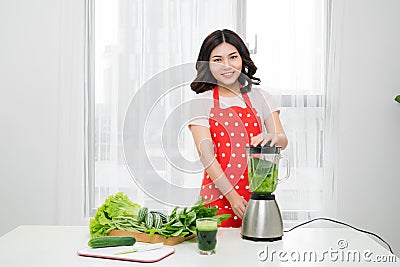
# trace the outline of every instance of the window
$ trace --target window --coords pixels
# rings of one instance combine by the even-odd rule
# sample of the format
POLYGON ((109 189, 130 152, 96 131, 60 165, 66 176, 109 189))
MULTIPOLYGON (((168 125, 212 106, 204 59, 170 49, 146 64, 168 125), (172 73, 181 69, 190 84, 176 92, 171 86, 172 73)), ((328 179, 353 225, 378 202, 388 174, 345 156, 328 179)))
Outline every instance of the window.
MULTIPOLYGON (((292 174, 290 180, 278 187, 279 201, 285 220, 295 220, 319 211, 322 195, 325 189, 321 186, 331 176, 324 174, 324 135, 326 130, 325 95, 327 17, 327 1, 309 0, 299 3, 293 0, 276 1, 254 0, 241 1, 227 0, 218 1, 210 0, 194 1, 174 0, 168 1, 146 0, 95 1, 87 0, 90 8, 93 41, 88 44, 92 52, 89 60, 92 85, 88 87, 87 124, 88 133, 87 174, 87 215, 91 216, 108 195, 121 191, 126 192, 132 200, 153 209, 167 209, 171 208, 146 195, 133 181, 124 160, 123 139, 124 116, 132 98, 140 87, 153 76, 170 67, 195 61, 202 41, 208 34, 217 29, 227 28, 236 31, 245 39, 253 53, 252 57, 258 67, 257 77, 261 78, 263 87, 275 96, 282 111, 281 118, 291 144, 285 152, 292 164, 292 174)), ((162 123, 178 104, 190 99, 193 94, 186 84, 173 94, 158 101, 155 110, 153 124, 148 125, 146 149, 158 174, 168 181, 180 186, 196 187, 200 185, 202 173, 178 173, 165 158, 160 143, 163 134, 153 128, 162 123)), ((188 160, 195 160, 197 155, 190 132, 182 128, 176 140, 179 153, 188 160)), ((143 105, 134 106, 140 116, 143 105)))
POLYGON ((291 175, 288 181, 279 185, 276 191, 284 219, 306 219, 321 212, 325 204, 323 194, 332 194, 324 189, 324 183, 331 178, 327 172, 328 164, 324 164, 325 144, 324 136, 327 130, 325 122, 330 119, 325 117, 326 97, 326 75, 328 6, 328 1, 313 0, 299 1, 291 0, 277 1, 269 0, 265 1, 247 0, 246 38, 253 53, 252 57, 258 69, 257 74, 266 90, 273 94, 281 107, 281 119, 289 140, 289 145, 283 153, 288 156, 292 167, 291 175))
MULTIPOLYGON (((92 64, 90 80, 95 81, 88 88, 88 117, 87 177, 87 215, 91 216, 108 195, 121 191, 126 192, 132 199, 150 208, 164 209, 166 207, 149 197, 135 185, 125 163, 122 142, 124 116, 131 99, 143 83, 153 76, 166 68, 188 62, 195 62, 202 41, 208 33, 217 29, 227 28, 237 30, 237 6, 240 1, 233 0, 173 1, 143 0, 109 1, 101 0, 89 1, 91 16, 93 42, 89 43, 89 47, 94 53, 89 60, 92 64), (221 10, 225 11, 221 17, 221 10)), ((181 151, 188 157, 195 155, 194 143, 186 131, 180 137, 181 151)), ((148 153, 155 155, 162 154, 161 147, 156 145, 161 132, 150 131, 148 153)), ((158 167, 157 172, 171 179, 171 168, 163 157, 153 158, 158 167)), ((171 98, 159 102, 163 114, 167 114, 174 104, 171 98)), ((178 97, 179 101, 189 98, 192 93, 187 89, 178 97)), ((137 107, 139 115, 142 107, 137 107)), ((165 118, 160 116, 160 123, 165 118)))

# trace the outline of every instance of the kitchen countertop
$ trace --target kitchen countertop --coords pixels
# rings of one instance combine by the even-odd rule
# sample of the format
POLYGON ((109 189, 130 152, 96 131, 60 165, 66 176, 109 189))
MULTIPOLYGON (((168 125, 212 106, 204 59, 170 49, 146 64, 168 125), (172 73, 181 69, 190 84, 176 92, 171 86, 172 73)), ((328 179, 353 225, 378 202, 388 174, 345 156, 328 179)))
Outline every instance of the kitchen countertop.
POLYGON ((77 251, 86 246, 89 236, 88 227, 82 226, 19 226, 0 238, 0 266, 8 267, 19 266, 61 267, 68 266, 78 267, 134 266, 248 266, 280 266, 285 265, 308 266, 317 264, 323 266, 363 266, 367 263, 363 258, 372 260, 367 266, 400 266, 400 259, 395 257, 386 249, 367 235, 348 228, 298 228, 284 235, 283 240, 271 243, 265 242, 254 242, 241 239, 240 234, 240 229, 226 228, 220 228, 218 232, 217 254, 209 256, 205 256, 197 254, 197 247, 196 238, 174 246, 175 253, 158 262, 152 263, 142 263, 83 257, 77 255, 77 251), (316 255, 318 260, 323 261, 315 263, 314 258, 307 260, 310 255, 316 255), (375 260, 391 260, 391 263, 373 262, 375 260), (359 264, 354 262, 357 258, 356 254, 361 256, 359 264), (296 262, 300 254, 300 264, 296 262), (306 260, 302 257, 306 254, 306 260))

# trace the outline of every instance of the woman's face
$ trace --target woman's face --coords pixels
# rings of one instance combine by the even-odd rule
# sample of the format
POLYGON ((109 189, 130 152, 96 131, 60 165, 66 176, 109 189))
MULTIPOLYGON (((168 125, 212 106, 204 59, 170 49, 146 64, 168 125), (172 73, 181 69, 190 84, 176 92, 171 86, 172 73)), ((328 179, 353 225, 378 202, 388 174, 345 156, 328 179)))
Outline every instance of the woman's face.
POLYGON ((214 48, 211 53, 209 61, 210 61, 210 70, 215 79, 217 80, 218 84, 228 86, 234 84, 237 80, 240 75, 242 68, 242 59, 236 47, 228 43, 224 42, 214 48))

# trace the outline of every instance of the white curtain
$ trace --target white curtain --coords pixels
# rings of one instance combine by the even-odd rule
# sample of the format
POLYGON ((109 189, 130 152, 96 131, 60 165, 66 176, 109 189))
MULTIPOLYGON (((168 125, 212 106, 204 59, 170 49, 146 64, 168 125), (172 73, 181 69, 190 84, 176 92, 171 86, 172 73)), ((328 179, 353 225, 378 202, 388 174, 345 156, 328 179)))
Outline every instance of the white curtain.
MULTIPOLYGON (((117 1, 95 0, 95 120, 94 151, 95 173, 89 190, 94 190, 91 212, 110 194, 120 191, 126 192, 132 199, 150 208, 164 209, 164 205, 147 196, 134 184, 125 164, 122 143, 123 120, 130 101, 140 86, 162 70, 187 62, 195 62, 202 40, 214 30, 227 28, 239 32, 248 44, 253 53, 252 57, 258 67, 257 77, 261 78, 263 88, 273 94, 281 110, 281 119, 289 139, 289 146, 283 153, 288 157, 291 164, 291 178, 279 186, 276 193, 285 220, 297 220, 304 219, 319 213, 327 206, 326 195, 331 195, 333 187, 323 185, 332 184, 333 174, 324 156, 327 141, 324 137, 332 130, 329 126, 330 114, 326 114, 327 99, 326 74, 328 24, 329 12, 328 1, 313 0, 295 1, 249 0, 245 1, 223 0, 173 0, 169 1, 149 0, 123 0, 117 1)), ((147 151, 151 155, 158 174, 168 181, 181 186, 200 186, 201 174, 178 174, 164 157, 160 144, 161 132, 149 131, 147 151)), ((168 115, 176 106, 191 97, 191 90, 187 87, 179 93, 162 99, 156 108, 158 116, 152 116, 152 123, 161 125, 168 115)), ((190 132, 185 128, 178 137, 177 144, 179 152, 187 159, 194 160, 197 156, 190 132)), ((141 117, 141 106, 137 106, 137 114, 141 117)))
MULTIPOLYGON (((88 189, 94 191, 91 207, 91 214, 94 208, 100 205, 108 195, 120 191, 126 192, 132 199, 152 208, 163 208, 163 205, 153 200, 137 188, 131 177, 125 164, 122 143, 123 120, 130 101, 141 85, 154 75, 170 67, 189 62, 195 62, 203 39, 214 30, 227 28, 236 31, 237 13, 237 0, 224 0, 220 1, 208 0, 189 1, 183 0, 162 1, 156 0, 124 0, 116 1, 94 0, 95 10, 95 120, 94 151, 95 173, 88 189)), ((171 179, 171 168, 163 157, 154 157, 162 154, 161 146, 157 146, 161 131, 150 131, 150 136, 146 136, 149 146, 147 151, 157 166, 158 173, 167 179, 171 179)), ((177 101, 181 102, 191 97, 192 93, 189 88, 185 88, 179 99, 168 97, 161 101, 159 108, 164 116, 154 117, 152 122, 161 125, 177 101)), ((187 157, 191 158, 195 157, 194 143, 188 130, 184 130, 179 138, 180 151, 187 157)), ((197 181, 185 178, 175 179, 175 183, 191 183, 194 187, 200 180, 202 175, 198 175, 197 181)), ((138 105, 137 110, 138 116, 146 116, 138 105)))
POLYGON ((292 172, 288 181, 279 185, 276 192, 285 220, 298 220, 307 219, 319 214, 327 214, 326 207, 331 206, 332 198, 326 196, 332 196, 333 188, 323 186, 327 184, 332 184, 333 175, 327 156, 327 144, 331 141, 325 138, 332 130, 328 124, 332 114, 326 114, 326 107, 332 99, 326 98, 328 89, 326 85, 327 69, 327 42, 329 35, 328 25, 330 12, 329 1, 313 0, 306 0, 300 1, 292 0, 272 1, 247 0, 247 13, 253 15, 248 18, 247 31, 247 38, 255 53, 252 57, 258 67, 257 75, 261 78, 262 84, 266 90, 273 94, 281 110, 280 116, 289 140, 289 145, 283 153, 289 158, 292 172))

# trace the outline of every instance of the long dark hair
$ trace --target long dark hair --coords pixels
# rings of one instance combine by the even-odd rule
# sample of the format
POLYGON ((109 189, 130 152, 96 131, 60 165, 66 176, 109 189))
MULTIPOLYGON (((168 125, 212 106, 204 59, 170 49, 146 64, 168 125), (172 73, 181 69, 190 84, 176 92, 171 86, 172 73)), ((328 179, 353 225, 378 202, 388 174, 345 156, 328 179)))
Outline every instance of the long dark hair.
POLYGON ((241 90, 242 94, 250 91, 253 84, 259 85, 261 81, 260 79, 253 76, 256 72, 257 68, 251 58, 248 50, 242 39, 234 32, 226 29, 215 31, 206 37, 202 44, 196 64, 197 76, 191 84, 191 89, 198 94, 207 91, 212 90, 217 83, 210 70, 209 65, 209 61, 212 50, 217 46, 225 42, 234 46, 238 51, 242 59, 242 68, 241 73, 238 79, 239 83, 242 85, 241 90))

